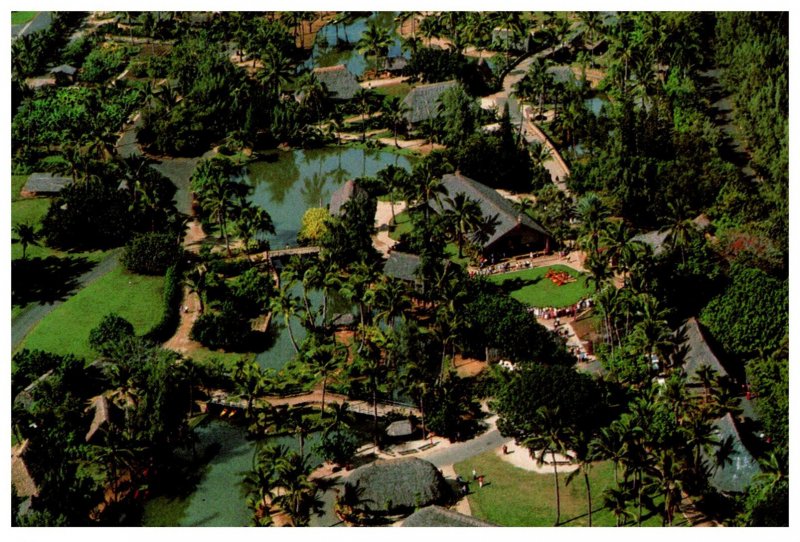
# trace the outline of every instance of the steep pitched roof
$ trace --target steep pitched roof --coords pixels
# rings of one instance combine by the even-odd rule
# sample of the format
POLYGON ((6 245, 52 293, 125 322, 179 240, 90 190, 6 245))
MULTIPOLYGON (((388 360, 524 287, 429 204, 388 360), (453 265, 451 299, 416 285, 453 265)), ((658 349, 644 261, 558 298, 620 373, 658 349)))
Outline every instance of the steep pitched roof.
POLYGON ((392 251, 389 256, 384 265, 383 271, 386 276, 393 278, 397 278, 406 281, 416 281, 416 272, 420 264, 420 257, 416 255, 402 252, 392 251))
MULTIPOLYGON (((721 440, 732 438, 733 452, 730 463, 726 463, 715 471, 710 480, 711 485, 723 492, 743 492, 750 484, 755 476, 761 472, 760 466, 744 445, 731 413, 728 413, 714 422, 714 428, 717 435, 721 440)), ((706 456, 707 460, 713 465, 714 461, 706 456)))
POLYGON ((100 395, 93 398, 90 402, 89 409, 94 409, 94 416, 88 432, 85 437, 85 442, 90 442, 99 429, 110 422, 111 418, 111 406, 109 400, 105 397, 100 395))
POLYGON ((445 500, 450 494, 449 488, 441 473, 432 463, 418 458, 402 458, 389 460, 380 460, 360 467, 353 471, 348 478, 347 483, 362 488, 361 507, 372 514, 394 514, 445 500))
POLYGON ((65 187, 73 182, 72 178, 60 176, 56 176, 52 173, 36 172, 31 174, 22 191, 27 192, 45 194, 52 194, 59 193, 65 187))
POLYGON ((435 117, 437 113, 438 105, 439 100, 443 92, 457 85, 456 81, 447 81, 445 82, 433 83, 418 86, 412 89, 402 102, 409 108, 406 114, 407 121, 411 123, 417 123, 435 117))
POLYGON ((345 65, 337 65, 335 66, 316 68, 313 71, 317 79, 325 85, 332 98, 346 100, 352 99, 353 97, 361 88, 355 76, 347 69, 345 65))
POLYGON ((417 510, 402 522, 401 527, 495 527, 496 525, 481 520, 474 517, 463 514, 436 505, 432 505, 417 510))
POLYGON ((728 376, 727 372, 713 352, 706 341, 699 324, 695 317, 691 317, 686 322, 684 328, 686 338, 684 344, 688 349, 685 359, 684 371, 690 380, 703 365, 708 365, 713 369, 721 376, 728 376))
POLYGON ((653 251, 653 255, 660 255, 665 249, 665 241, 670 231, 653 230, 648 232, 639 234, 633 237, 632 240, 641 242, 650 246, 653 251))
POLYGON ((39 490, 37 485, 32 477, 25 461, 24 457, 29 445, 29 440, 25 440, 22 444, 12 449, 12 483, 16 490, 18 496, 23 498, 33 496, 38 496, 39 490))
MULTIPOLYGON (((463 193, 468 197, 478 201, 484 217, 497 216, 498 224, 493 235, 489 238, 484 247, 491 245, 519 225, 530 228, 546 236, 551 236, 543 227, 531 219, 527 214, 518 212, 510 201, 491 188, 458 173, 453 174, 447 174, 442 177, 442 183, 448 191, 448 197, 453 198, 456 194, 463 193)), ((432 208, 438 211, 436 202, 429 202, 432 208)), ((443 202, 444 207, 447 208, 447 204, 443 202)))
POLYGON ((390 57, 386 59, 385 69, 388 71, 399 71, 405 68, 408 64, 408 59, 402 56, 398 56, 394 57, 390 57))
POLYGON ((355 196, 357 192, 361 192, 365 191, 352 179, 347 181, 332 194, 329 206, 329 211, 332 216, 337 216, 341 214, 343 206, 355 196))

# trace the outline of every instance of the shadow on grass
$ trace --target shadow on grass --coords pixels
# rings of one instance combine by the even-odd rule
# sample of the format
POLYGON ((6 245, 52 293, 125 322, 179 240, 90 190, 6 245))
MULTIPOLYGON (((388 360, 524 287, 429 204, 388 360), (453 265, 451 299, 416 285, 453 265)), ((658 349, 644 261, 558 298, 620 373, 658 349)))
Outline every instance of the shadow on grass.
POLYGON ((79 285, 78 278, 96 265, 84 257, 63 257, 49 256, 45 258, 39 258, 17 259, 12 261, 12 305, 24 306, 29 303, 49 304, 66 299, 79 285))
POLYGON ((541 282, 543 277, 525 279, 518 277, 506 280, 497 284, 504 293, 508 294, 526 287, 535 285, 541 282))

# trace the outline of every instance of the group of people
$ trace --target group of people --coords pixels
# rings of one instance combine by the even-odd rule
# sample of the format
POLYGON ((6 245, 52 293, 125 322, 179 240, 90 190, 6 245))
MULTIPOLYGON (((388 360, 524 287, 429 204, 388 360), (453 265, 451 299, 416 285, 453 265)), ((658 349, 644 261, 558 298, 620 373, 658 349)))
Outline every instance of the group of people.
POLYGON ((529 307, 528 312, 533 314, 537 318, 542 318, 546 320, 555 319, 562 317, 575 317, 579 312, 592 306, 593 302, 591 298, 583 299, 572 305, 558 308, 554 307, 546 307, 542 308, 536 307, 529 307))
MULTIPOLYGON (((460 489, 461 494, 465 496, 469 494, 469 482, 460 475, 458 475, 456 479, 460 489)), ((480 488, 483 488, 485 481, 484 475, 479 475, 473 467, 472 471, 472 475, 473 481, 477 481, 480 488)))

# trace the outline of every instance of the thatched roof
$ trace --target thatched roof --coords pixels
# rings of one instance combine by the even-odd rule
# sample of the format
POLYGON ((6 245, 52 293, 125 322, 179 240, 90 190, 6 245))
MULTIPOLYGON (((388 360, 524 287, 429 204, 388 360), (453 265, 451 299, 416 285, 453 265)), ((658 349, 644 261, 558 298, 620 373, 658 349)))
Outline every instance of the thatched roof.
POLYGON ((65 187, 73 182, 73 179, 69 177, 57 176, 48 172, 36 172, 31 174, 28 180, 22 189, 22 192, 27 192, 33 194, 57 194, 65 187))
POLYGON ((77 72, 77 68, 69 65, 63 64, 65 65, 60 65, 49 70, 50 73, 55 74, 64 74, 69 76, 73 76, 77 72))
POLYGON ((332 216, 336 216, 341 215, 343 206, 355 196, 359 192, 364 192, 364 189, 359 186, 354 180, 348 180, 332 194, 329 207, 329 211, 332 216))
POLYGON ((414 426, 411 421, 406 419, 407 420, 399 420, 392 423, 388 426, 386 430, 386 434, 391 437, 402 437, 407 436, 413 434, 414 430, 414 426))
POLYGON ((721 376, 727 376, 728 373, 713 352, 704 337, 699 323, 693 316, 686 321, 684 326, 685 340, 684 345, 688 348, 685 359, 684 371, 690 380, 703 365, 708 365, 713 369, 721 376))
POLYGON ((401 527, 495 527, 496 525, 480 520, 474 517, 459 513, 436 505, 432 505, 417 510, 402 522, 401 527))
POLYGON ((105 396, 99 395, 91 399, 89 408, 86 410, 94 409, 94 416, 88 432, 85 437, 85 442, 90 442, 97 432, 111 421, 111 406, 110 402, 105 396))
POLYGON ((632 241, 637 241, 649 245, 653 251, 653 255, 658 256, 665 250, 665 242, 669 233, 668 229, 664 231, 655 230, 644 233, 642 233, 632 237, 632 241))
MULTIPOLYGON (((479 203, 482 213, 485 218, 491 217, 496 215, 498 223, 494 233, 483 246, 484 249, 495 243, 512 230, 518 227, 526 227, 532 229, 545 236, 550 237, 549 233, 540 225, 531 219, 527 214, 518 212, 510 201, 502 196, 495 190, 483 184, 457 173, 453 174, 447 174, 442 177, 442 183, 447 190, 449 198, 454 198, 457 194, 462 193, 479 203)), ((433 200, 428 204, 438 212, 448 208, 443 201, 441 207, 433 200)))
POLYGON ((492 30, 491 40, 493 48, 505 48, 507 43, 510 48, 527 52, 531 48, 533 37, 529 32, 522 36, 516 36, 511 30, 504 28, 496 28, 492 30))
POLYGON ((16 490, 18 496, 24 498, 32 496, 38 496, 39 492, 38 487, 31 475, 25 462, 24 457, 29 445, 29 440, 25 440, 22 444, 15 448, 12 448, 12 483, 16 490))
POLYGON ((391 57, 386 59, 385 69, 388 71, 392 71, 394 72, 403 70, 408 64, 408 59, 402 56, 398 56, 396 57, 391 57))
POLYGON ((552 75, 554 81, 558 83, 574 85, 575 86, 582 86, 582 81, 578 79, 570 66, 561 65, 563 66, 552 66, 546 69, 548 74, 552 75))
POLYGON ((421 261, 420 257, 417 255, 395 251, 392 251, 384 264, 383 273, 390 278, 397 278, 406 281, 412 282, 417 280, 416 272, 420 265, 421 261))
POLYGON ((442 93, 456 85, 457 81, 447 81, 445 82, 433 83, 418 86, 412 89, 402 102, 409 108, 405 115, 408 122, 413 124, 433 118, 437 115, 439 102, 442 93))
POLYGON ((418 458, 409 457, 390 460, 382 460, 360 467, 352 472, 347 483, 363 489, 360 508, 369 513, 383 515, 407 512, 415 508, 435 503, 441 503, 449 497, 450 490, 440 471, 431 463, 418 458))
POLYGON ((356 78, 352 73, 348 71, 345 65, 338 65, 329 67, 315 68, 313 72, 317 79, 324 84, 332 98, 336 99, 345 100, 352 99, 361 88, 356 78))
MULTIPOLYGON (((725 415, 714 422, 715 431, 720 441, 731 437, 734 451, 730 463, 726 463, 715 471, 710 479, 710 484, 721 492, 743 492, 750 484, 755 476, 761 472, 759 464, 752 456, 743 443, 731 413, 725 415)), ((714 466, 714 461, 703 452, 710 464, 714 466)))

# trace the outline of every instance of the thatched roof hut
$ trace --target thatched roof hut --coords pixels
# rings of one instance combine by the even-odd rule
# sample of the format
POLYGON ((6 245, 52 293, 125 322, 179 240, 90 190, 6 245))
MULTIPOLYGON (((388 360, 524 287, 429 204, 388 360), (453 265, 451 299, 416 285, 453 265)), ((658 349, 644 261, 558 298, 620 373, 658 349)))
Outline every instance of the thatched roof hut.
POLYGON ((684 371, 690 381, 703 365, 708 365, 721 376, 728 376, 728 373, 711 349, 704 336, 699 323, 693 316, 686 321, 684 326, 685 340, 684 345, 687 349, 685 358, 684 371))
POLYGON ((328 67, 315 68, 313 72, 315 76, 320 82, 324 84, 332 99, 343 100, 351 100, 361 88, 355 76, 347 69, 345 65, 337 65, 328 67))
MULTIPOLYGON (((761 472, 760 466, 744 445, 732 414, 728 413, 714 422, 714 429, 717 437, 722 441, 730 438, 733 450, 730 462, 726 462, 714 471, 709 481, 711 485, 720 491, 728 493, 735 492, 743 492, 751 483, 754 477, 761 472)), ((709 464, 714 465, 714 459, 709 457, 703 452, 709 464)))
POLYGON ((378 515, 391 515, 407 513, 416 508, 446 501, 451 495, 450 489, 440 471, 431 462, 414 457, 377 461, 354 470, 346 483, 363 489, 358 507, 369 514, 378 515))
MULTIPOLYGON (((453 198, 458 194, 463 194, 469 198, 477 201, 485 218, 496 217, 497 223, 494 232, 482 246, 482 250, 486 253, 494 251, 499 252, 505 251, 512 254, 531 249, 539 250, 547 246, 551 236, 546 230, 527 215, 518 211, 510 201, 491 188, 456 172, 455 174, 447 174, 442 177, 442 185, 447 189, 448 197, 453 198)), ((440 203, 432 199, 428 204, 435 211, 440 213, 448 209, 446 200, 440 203)))
POLYGON ((12 483, 18 496, 24 498, 39 495, 39 489, 32 477, 25 461, 24 457, 29 445, 29 440, 25 440, 22 444, 16 447, 12 447, 12 483))
POLYGON ((408 282, 417 282, 418 278, 416 273, 421 263, 420 256, 413 254, 396 251, 392 251, 384 264, 383 273, 390 278, 396 278, 408 282))
POLYGON ((329 206, 329 211, 332 216, 338 216, 342 214, 344 205, 353 198, 360 192, 366 192, 355 180, 348 180, 332 194, 329 206))
POLYGON ((57 194, 64 188, 73 182, 73 179, 69 177, 59 176, 46 172, 36 172, 31 174, 21 191, 21 196, 26 197, 30 197, 40 195, 53 195, 57 194))
POLYGON ((447 81, 422 85, 413 88, 402 102, 409 108, 405 115, 407 121, 412 125, 436 117, 438 110, 439 101, 443 93, 447 90, 454 87, 458 83, 455 81, 447 81))
POLYGON ((435 505, 433 505, 417 510, 402 522, 401 527, 493 527, 498 526, 473 517, 460 513, 435 505))

